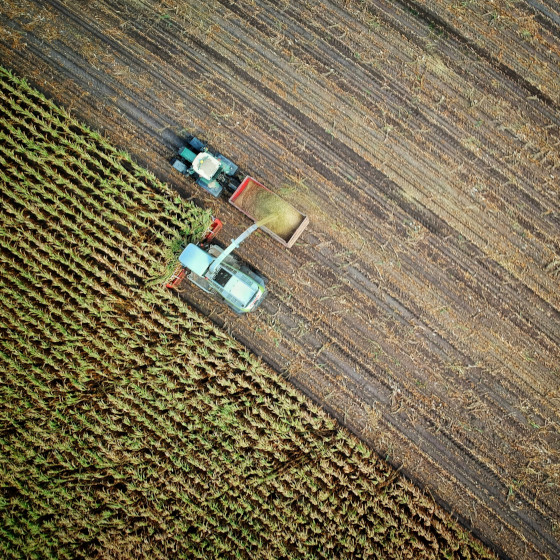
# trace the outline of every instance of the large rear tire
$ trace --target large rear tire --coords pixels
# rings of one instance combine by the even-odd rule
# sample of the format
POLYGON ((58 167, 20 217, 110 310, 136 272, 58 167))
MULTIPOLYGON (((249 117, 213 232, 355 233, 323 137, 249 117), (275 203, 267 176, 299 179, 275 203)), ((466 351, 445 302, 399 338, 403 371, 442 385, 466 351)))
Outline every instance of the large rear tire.
POLYGON ((172 158, 170 161, 172 167, 179 171, 180 173, 185 174, 188 168, 187 167, 183 162, 176 158, 172 158))
POLYGON ((188 142, 188 143, 191 147, 199 152, 203 151, 206 146, 206 144, 205 144, 197 138, 196 137, 192 137, 188 142))

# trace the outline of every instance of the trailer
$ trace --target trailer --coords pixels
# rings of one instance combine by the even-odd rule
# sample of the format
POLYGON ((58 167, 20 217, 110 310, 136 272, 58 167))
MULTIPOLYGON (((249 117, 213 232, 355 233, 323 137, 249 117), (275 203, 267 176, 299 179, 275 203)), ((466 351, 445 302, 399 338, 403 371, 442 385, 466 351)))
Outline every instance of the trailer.
POLYGON ((252 177, 246 177, 229 199, 229 203, 256 222, 266 220, 266 225, 261 226, 262 230, 266 232, 276 240, 288 248, 292 247, 309 223, 309 218, 279 196, 263 185, 252 177))

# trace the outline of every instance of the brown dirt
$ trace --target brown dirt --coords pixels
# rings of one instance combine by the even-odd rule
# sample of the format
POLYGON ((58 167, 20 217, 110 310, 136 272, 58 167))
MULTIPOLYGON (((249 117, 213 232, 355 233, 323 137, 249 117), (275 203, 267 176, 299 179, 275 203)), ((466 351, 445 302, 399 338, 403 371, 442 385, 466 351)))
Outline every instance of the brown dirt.
POLYGON ((505 558, 560 558, 559 532, 560 522, 560 288, 557 270, 560 257, 560 19, 555 2, 425 2, 266 2, 142 0, 92 2, 8 0, 0 5, 0 54, 2 62, 23 75, 125 149, 160 176, 211 208, 224 222, 223 241, 241 232, 250 221, 223 200, 214 200, 167 165, 183 129, 200 136, 312 219, 296 246, 288 251, 266 235, 254 235, 238 252, 269 278, 270 295, 256 315, 236 319, 220 304, 187 285, 182 295, 275 367, 416 482, 429 489, 439 501, 505 558))

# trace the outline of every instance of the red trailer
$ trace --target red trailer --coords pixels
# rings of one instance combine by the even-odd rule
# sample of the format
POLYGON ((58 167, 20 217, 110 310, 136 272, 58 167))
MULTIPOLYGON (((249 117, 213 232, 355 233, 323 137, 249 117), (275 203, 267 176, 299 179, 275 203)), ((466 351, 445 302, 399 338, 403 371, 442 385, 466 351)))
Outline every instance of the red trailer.
POLYGON ((269 189, 251 177, 246 177, 228 200, 232 205, 257 223, 265 219, 267 224, 260 227, 270 235, 286 247, 292 247, 309 222, 309 218, 269 189))

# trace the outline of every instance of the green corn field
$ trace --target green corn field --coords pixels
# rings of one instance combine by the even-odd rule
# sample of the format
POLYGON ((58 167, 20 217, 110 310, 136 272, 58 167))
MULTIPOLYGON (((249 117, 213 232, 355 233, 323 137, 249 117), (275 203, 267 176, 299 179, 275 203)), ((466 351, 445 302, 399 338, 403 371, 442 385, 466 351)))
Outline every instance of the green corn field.
POLYGON ((200 238, 210 223, 210 214, 183 200, 120 151, 7 70, 0 68, 0 188, 2 200, 0 268, 0 557, 45 559, 108 558, 190 559, 261 558, 494 558, 493 554, 458 525, 441 508, 252 355, 162 285, 181 245, 200 238))

